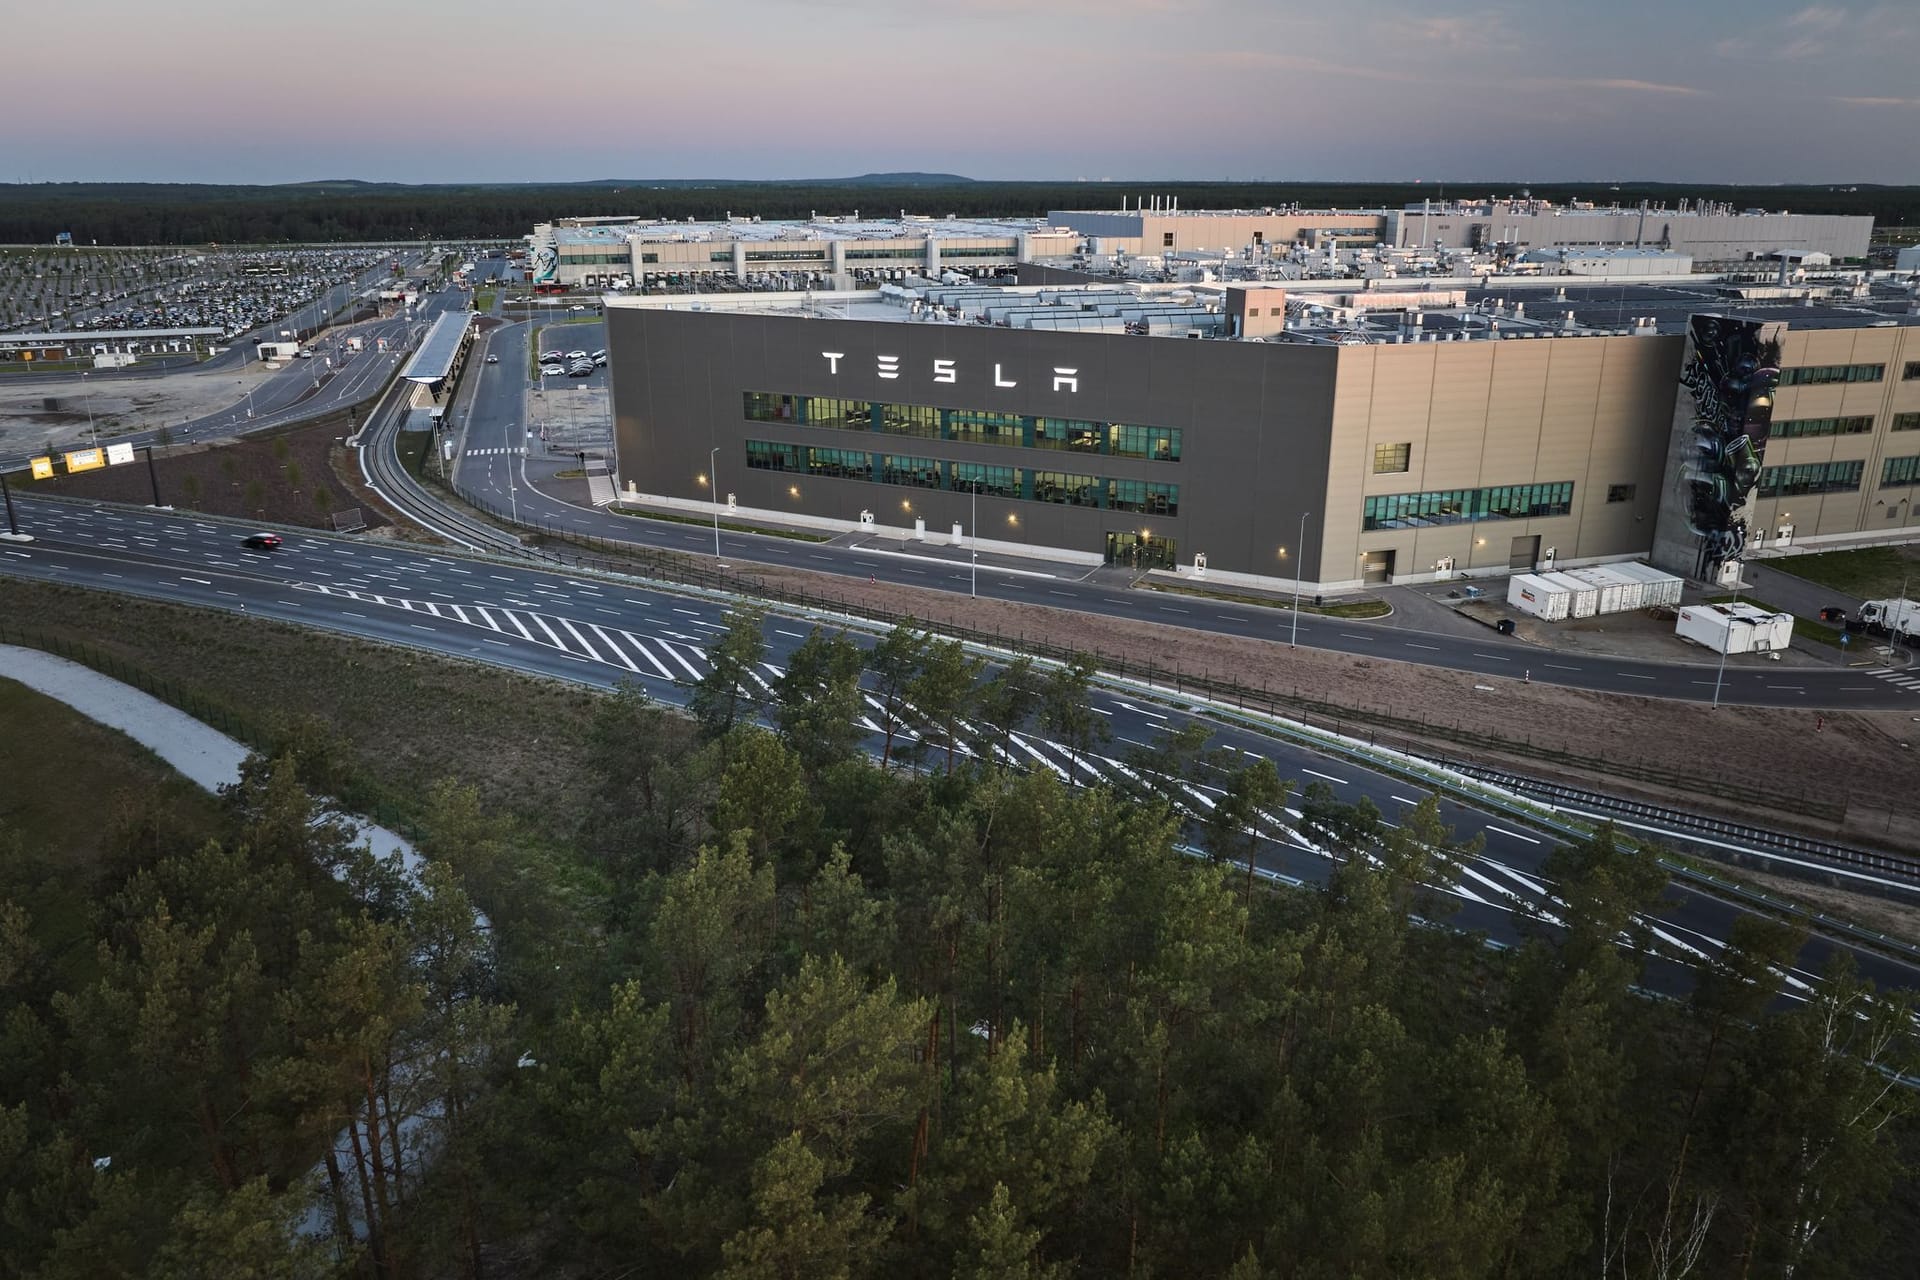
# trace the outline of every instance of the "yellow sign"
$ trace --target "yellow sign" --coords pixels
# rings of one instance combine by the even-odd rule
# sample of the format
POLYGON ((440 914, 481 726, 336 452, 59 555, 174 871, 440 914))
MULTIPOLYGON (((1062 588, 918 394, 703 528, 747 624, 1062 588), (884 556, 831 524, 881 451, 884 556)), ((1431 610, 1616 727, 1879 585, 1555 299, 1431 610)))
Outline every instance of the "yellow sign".
POLYGON ((51 456, 41 456, 30 459, 32 477, 37 480, 52 478, 54 474, 53 462, 51 456))
POLYGON ((83 471, 102 468, 106 465, 103 451, 97 448, 65 452, 64 458, 66 471, 70 474, 83 471))

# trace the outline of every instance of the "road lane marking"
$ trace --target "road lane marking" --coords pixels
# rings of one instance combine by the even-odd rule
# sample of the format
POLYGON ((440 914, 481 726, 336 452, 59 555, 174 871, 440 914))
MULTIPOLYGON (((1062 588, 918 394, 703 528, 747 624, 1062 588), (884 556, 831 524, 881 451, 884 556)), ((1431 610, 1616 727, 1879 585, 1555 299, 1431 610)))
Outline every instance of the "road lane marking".
POLYGON ((1486 825, 1484 829, 1489 832, 1503 835, 1535 845, 1539 845, 1541 841, 1535 838, 1523 835, 1519 833, 1490 825, 1486 825))
MULTIPOLYGON (((657 642, 665 653, 686 670, 690 678, 697 681, 702 678, 701 673, 683 658, 678 652, 675 646, 666 641, 662 640, 657 642)), ((695 647, 691 645, 686 645, 691 649, 695 647)), ((704 654, 699 655, 704 658, 704 654)))
POLYGON ((620 634, 634 647, 636 651, 656 669, 661 677, 670 681, 674 679, 673 673, 655 657, 644 641, 629 631, 622 630, 620 634))
POLYGON ((1311 769, 1302 768, 1301 772, 1341 785, 1351 785, 1347 780, 1324 774, 1311 769))
POLYGON ((619 646, 607 632, 597 624, 587 623, 586 625, 597 634, 607 646, 610 652, 624 665, 631 671, 638 673, 640 669, 628 658, 619 646))
POLYGON ((1434 651, 1438 651, 1439 647, 1411 642, 1406 642, 1406 647, 1411 647, 1419 649, 1434 651))
POLYGON ((1543 664, 1544 669, 1548 669, 1570 671, 1579 671, 1583 669, 1579 667, 1567 666, 1555 664, 1543 664))
POLYGON ((1632 673, 1623 673, 1617 672, 1612 673, 1623 678, 1632 678, 1652 681, 1657 678, 1652 675, 1648 675, 1632 673))

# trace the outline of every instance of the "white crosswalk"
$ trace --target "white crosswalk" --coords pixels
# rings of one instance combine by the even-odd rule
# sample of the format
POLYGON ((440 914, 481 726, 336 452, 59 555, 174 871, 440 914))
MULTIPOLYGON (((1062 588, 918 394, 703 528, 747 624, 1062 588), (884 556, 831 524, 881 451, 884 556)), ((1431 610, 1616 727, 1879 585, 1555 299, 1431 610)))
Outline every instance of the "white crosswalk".
POLYGON ((1899 670, 1875 670, 1869 673, 1874 677, 1920 695, 1920 669, 1910 668, 1899 670))
POLYGON ((464 451, 466 456, 508 455, 523 456, 527 454, 527 449, 523 447, 486 447, 484 448, 470 448, 464 451))

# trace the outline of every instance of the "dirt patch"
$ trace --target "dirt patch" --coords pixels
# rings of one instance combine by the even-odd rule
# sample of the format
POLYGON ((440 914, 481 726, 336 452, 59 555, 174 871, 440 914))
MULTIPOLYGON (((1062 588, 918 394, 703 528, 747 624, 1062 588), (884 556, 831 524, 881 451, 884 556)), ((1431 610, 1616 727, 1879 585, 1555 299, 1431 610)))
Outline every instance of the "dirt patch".
MULTIPOLYGON (((344 413, 290 430, 250 436, 217 446, 197 445, 155 448, 153 462, 163 505, 243 519, 314 528, 331 528, 332 514, 357 507, 369 528, 389 524, 387 516, 355 494, 343 476, 343 469, 353 465, 352 454, 339 443, 349 427, 344 413)), ((32 491, 144 505, 153 501, 153 485, 143 456, 134 463, 31 483, 32 491)))
POLYGON ((1823 912, 1895 937, 1911 940, 1920 938, 1920 905, 1857 893, 1793 877, 1772 874, 1743 867, 1736 872, 1738 879, 1795 901, 1817 912, 1823 912))

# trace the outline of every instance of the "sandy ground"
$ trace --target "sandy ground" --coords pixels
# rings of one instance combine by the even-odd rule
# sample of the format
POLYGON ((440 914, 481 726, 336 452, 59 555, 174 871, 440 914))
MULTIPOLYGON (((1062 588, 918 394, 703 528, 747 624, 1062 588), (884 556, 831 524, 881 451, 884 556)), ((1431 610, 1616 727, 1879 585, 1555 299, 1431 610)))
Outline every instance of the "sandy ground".
POLYGON ((24 454, 50 445, 89 440, 88 407, 101 438, 170 425, 230 409, 244 399, 246 390, 266 380, 273 372, 251 360, 242 369, 213 370, 197 369, 153 377, 88 379, 92 384, 90 396, 78 378, 43 379, 12 375, 0 380, 0 455, 24 454), (46 405, 50 396, 59 402, 52 409, 46 405))

